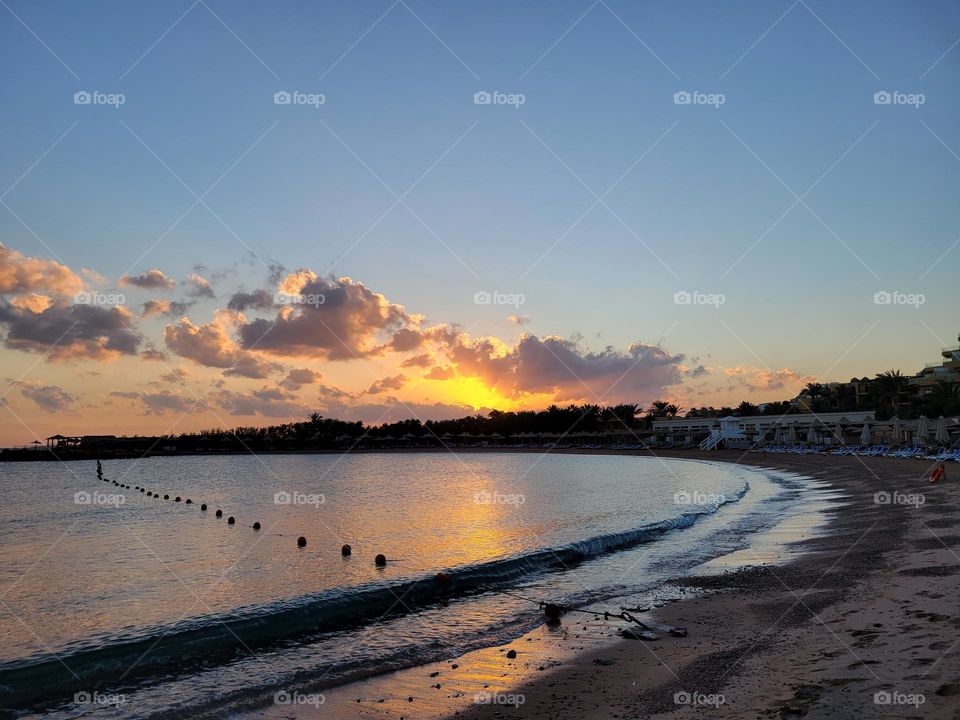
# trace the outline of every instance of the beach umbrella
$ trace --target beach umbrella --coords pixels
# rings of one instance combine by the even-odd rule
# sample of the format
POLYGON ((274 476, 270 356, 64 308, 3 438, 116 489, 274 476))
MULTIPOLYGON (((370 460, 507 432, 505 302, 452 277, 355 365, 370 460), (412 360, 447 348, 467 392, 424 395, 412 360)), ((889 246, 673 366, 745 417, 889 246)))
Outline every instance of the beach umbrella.
POLYGON ((815 425, 811 424, 808 430, 807 437, 807 442, 815 443, 817 439, 815 425))
POLYGON ((914 440, 914 444, 926 444, 928 438, 929 432, 928 419, 924 416, 921 415, 918 424, 914 440))
POLYGON ((783 442, 783 435, 781 426, 777 425, 775 433, 774 441, 779 444, 783 442))
POLYGON ((791 423, 788 429, 788 441, 791 443, 797 443, 796 425, 795 423, 791 423))
POLYGON ((861 445, 866 445, 870 444, 871 434, 869 424, 865 422, 862 430, 860 436, 859 440, 861 445))
POLYGON ((891 440, 893 444, 899 444, 903 442, 903 427, 900 419, 897 415, 894 419, 891 435, 891 440))
POLYGON ((945 446, 949 444, 949 434, 947 428, 947 421, 942 415, 938 419, 936 427, 935 438, 936 442, 945 446))
POLYGON ((834 429, 833 436, 839 444, 845 444, 843 430, 839 421, 838 421, 834 429))

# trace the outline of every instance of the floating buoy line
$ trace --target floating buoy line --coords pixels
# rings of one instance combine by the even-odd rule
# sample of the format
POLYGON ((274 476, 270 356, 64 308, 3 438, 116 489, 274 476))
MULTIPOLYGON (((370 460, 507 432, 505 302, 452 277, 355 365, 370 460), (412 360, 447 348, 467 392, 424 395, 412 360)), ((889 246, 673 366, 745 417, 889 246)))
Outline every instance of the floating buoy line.
MULTIPOLYGON (((97 459, 96 463, 98 479, 104 482, 111 483, 118 488, 130 489, 130 485, 106 478, 103 474, 103 469, 101 461, 97 459)), ((160 493, 149 491, 144 487, 134 485, 134 489, 156 499, 161 498, 160 493)), ((374 564, 378 567, 385 567, 387 563, 386 558, 383 554, 379 554, 375 557, 374 564)), ((174 496, 173 502, 189 505, 193 504, 193 499, 174 496)), ((347 544, 342 546, 340 554, 344 557, 350 557, 353 549, 347 544)), ((305 537, 301 536, 297 538, 297 547, 302 548, 306 547, 307 541, 305 537)), ((249 526, 255 531, 261 530, 261 524, 258 520, 249 526)), ((227 525, 235 525, 237 521, 234 516, 228 516, 227 525)), ((217 509, 214 515, 218 518, 222 518, 224 514, 222 509, 217 509)), ((203 513, 208 510, 208 503, 201 503, 200 509, 203 513)), ((172 497, 168 494, 164 494, 162 499, 170 501, 172 497)), ((439 576, 447 577, 442 572, 439 576)))

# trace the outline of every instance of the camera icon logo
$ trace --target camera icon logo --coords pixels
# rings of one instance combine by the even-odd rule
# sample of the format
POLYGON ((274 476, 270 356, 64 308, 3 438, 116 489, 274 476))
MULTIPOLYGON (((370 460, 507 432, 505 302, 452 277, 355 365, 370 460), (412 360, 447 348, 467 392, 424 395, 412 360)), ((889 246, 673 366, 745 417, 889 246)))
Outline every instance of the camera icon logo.
POLYGON ((876 91, 873 96, 873 101, 875 105, 887 105, 891 104, 892 100, 892 96, 890 92, 886 91, 876 91))
POLYGON ((679 291, 673 294, 673 299, 674 303, 680 305, 687 305, 691 304, 692 300, 692 296, 690 292, 686 291, 679 291))
POLYGON ((492 93, 485 91, 479 91, 473 94, 473 101, 475 105, 488 105, 492 103, 492 93))
POLYGON ((491 304, 492 300, 492 296, 490 292, 486 291, 479 291, 474 294, 473 298, 475 304, 480 305, 487 305, 491 304))
POLYGON ((690 92, 686 91, 678 91, 674 93, 673 98, 674 104, 679 105, 687 105, 691 104, 692 100, 692 96, 690 92))
POLYGON ((874 294, 874 303, 878 305, 887 305, 891 304, 893 297, 891 292, 885 291, 879 291, 874 294))
POLYGON ((275 105, 287 105, 291 104, 292 100, 291 92, 283 91, 278 91, 273 94, 273 101, 275 105))
POLYGON ((91 104, 92 100, 92 96, 90 92, 86 91, 79 91, 74 93, 73 98, 74 104, 79 105, 87 105, 91 104))
POLYGON ((90 493, 86 491, 80 491, 74 494, 74 503, 80 505, 89 505, 92 501, 92 497, 90 493))
POLYGON ((287 505, 291 504, 292 500, 292 496, 289 492, 285 491, 279 491, 274 496, 274 503, 278 505, 287 505))

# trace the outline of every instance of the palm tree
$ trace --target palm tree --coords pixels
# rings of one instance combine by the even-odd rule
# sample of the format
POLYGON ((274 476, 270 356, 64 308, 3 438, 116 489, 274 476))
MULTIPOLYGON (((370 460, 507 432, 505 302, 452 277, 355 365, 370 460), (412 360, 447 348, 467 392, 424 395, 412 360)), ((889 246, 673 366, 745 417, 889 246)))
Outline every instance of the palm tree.
POLYGON ((667 415, 667 411, 671 404, 667 401, 659 400, 652 402, 648 411, 649 414, 655 417, 663 417, 667 415))
POLYGON ((938 379, 930 392, 923 399, 924 412, 931 416, 950 415, 960 412, 960 384, 938 379))
POLYGON ((891 369, 876 375, 874 385, 874 397, 877 411, 883 419, 887 419, 899 413, 903 402, 902 398, 908 387, 908 380, 900 371, 891 369))
POLYGON ((682 408, 675 404, 671 403, 667 404, 664 410, 666 417, 672 418, 676 418, 682 413, 682 408))

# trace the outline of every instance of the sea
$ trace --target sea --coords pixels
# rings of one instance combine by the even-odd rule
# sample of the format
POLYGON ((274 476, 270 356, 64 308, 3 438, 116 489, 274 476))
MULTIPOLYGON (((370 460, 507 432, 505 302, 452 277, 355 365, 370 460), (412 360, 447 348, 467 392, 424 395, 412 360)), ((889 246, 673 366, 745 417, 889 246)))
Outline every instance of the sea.
POLYGON ((673 579, 733 555, 745 564, 774 561, 787 554, 789 519, 819 512, 838 496, 824 482, 793 474, 726 463, 618 455, 488 451, 176 456, 104 461, 102 480, 93 461, 0 463, 0 713, 7 718, 148 718, 227 717, 268 703, 280 693, 313 692, 510 641, 544 622, 541 601, 589 609, 656 603, 673 579))

